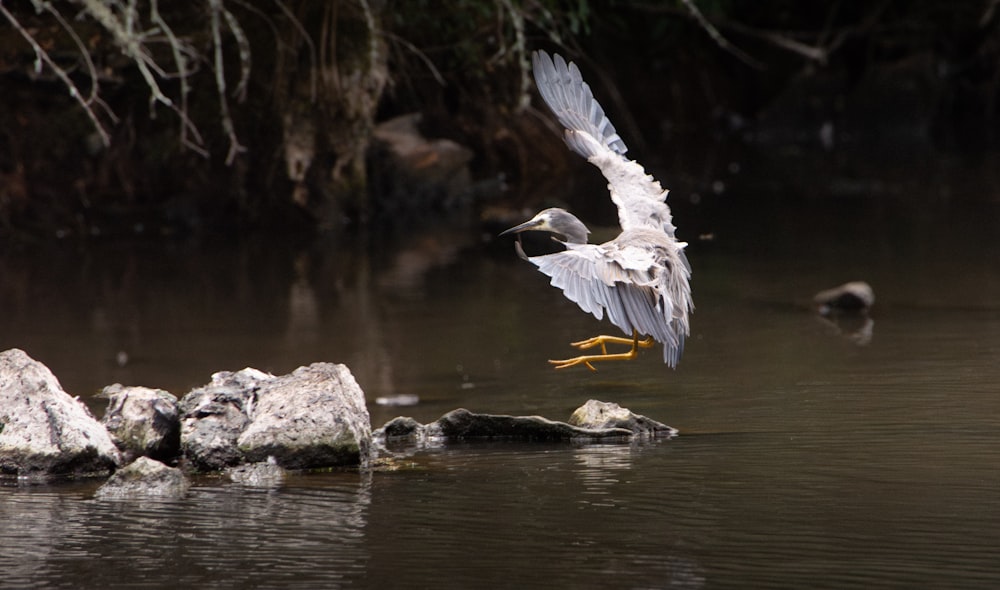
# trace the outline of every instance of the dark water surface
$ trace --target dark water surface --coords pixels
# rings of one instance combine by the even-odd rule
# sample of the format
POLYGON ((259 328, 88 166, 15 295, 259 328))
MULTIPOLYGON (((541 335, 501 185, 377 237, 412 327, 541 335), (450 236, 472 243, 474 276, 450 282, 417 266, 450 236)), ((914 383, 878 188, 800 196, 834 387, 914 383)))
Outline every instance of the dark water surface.
POLYGON ((454 408, 563 418, 589 398, 613 401, 681 429, 675 440, 639 445, 468 444, 420 452, 403 460, 399 470, 295 475, 276 491, 251 490, 214 477, 198 478, 188 497, 178 502, 100 502, 91 498, 97 482, 0 488, 0 587, 564 587, 569 588, 874 587, 993 588, 1000 584, 1000 213, 996 193, 969 198, 958 190, 994 191, 967 178, 961 186, 928 186, 927 194, 799 199, 732 194, 710 205, 676 207, 679 230, 713 235, 709 241, 687 232, 697 308, 687 349, 677 371, 666 370, 656 350, 629 364, 555 373, 544 361, 572 354, 566 343, 612 328, 580 313, 504 244, 484 240, 474 231, 432 231, 410 236, 405 245, 373 249, 322 240, 300 249, 277 241, 64 244, 0 254, 0 348, 19 347, 52 368, 70 393, 85 397, 99 417, 104 403, 91 395, 110 382, 162 387, 178 395, 207 382, 212 372, 252 366, 279 374, 316 360, 347 363, 365 390, 375 426, 401 413, 427 422, 454 408), (821 320, 807 308, 812 293, 854 278, 870 281, 878 298, 871 324, 837 325, 821 320), (375 405, 377 396, 415 393, 422 403, 398 410, 375 405))

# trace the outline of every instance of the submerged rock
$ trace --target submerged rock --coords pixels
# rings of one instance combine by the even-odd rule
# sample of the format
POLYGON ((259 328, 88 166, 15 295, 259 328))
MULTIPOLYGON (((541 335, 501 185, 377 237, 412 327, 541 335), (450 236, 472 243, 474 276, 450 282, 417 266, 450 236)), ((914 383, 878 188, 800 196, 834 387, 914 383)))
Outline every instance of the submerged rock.
POLYGON ((135 499, 150 498, 175 499, 183 497, 191 484, 180 469, 170 467, 148 457, 141 457, 114 474, 97 490, 95 497, 99 499, 135 499))
POLYGON ((853 312, 857 313, 866 312, 872 307, 875 301, 874 291, 868 283, 861 281, 853 281, 817 293, 814 297, 814 301, 818 307, 821 315, 829 315, 839 312, 853 312))
POLYGON ((226 473, 232 482, 248 487, 261 488, 274 488, 279 487, 284 483, 287 473, 272 457, 265 461, 237 466, 227 469, 226 473))
POLYGON ((99 396, 109 398, 109 405, 101 422, 105 425, 117 446, 125 456, 125 461, 131 461, 140 456, 146 456, 162 461, 171 461, 178 456, 180 448, 180 420, 177 397, 163 390, 140 387, 126 387, 118 384, 105 387, 99 396))
POLYGON ((424 425, 408 417, 397 417, 375 432, 376 439, 383 443, 405 443, 450 442, 477 439, 498 440, 599 442, 597 441, 630 441, 637 437, 673 437, 678 431, 666 425, 634 413, 616 404, 591 400, 574 412, 568 423, 550 420, 539 416, 520 416, 479 414, 463 409, 452 410, 434 422, 424 425))
POLYGON ((46 366, 32 359, 23 350, 11 349, 0 353, 0 473, 22 476, 75 475, 106 475, 121 463, 121 456, 106 428, 99 423, 81 401, 68 395, 62 388, 58 380, 46 366))
POLYGON ((346 365, 327 363, 315 363, 283 376, 274 376, 252 369, 245 369, 236 373, 217 373, 209 385, 192 391, 181 400, 182 424, 181 446, 185 457, 194 469, 206 471, 217 471, 233 465, 259 462, 272 458, 282 467, 294 469, 364 464, 368 459, 371 442, 371 427, 363 392, 346 365))
POLYGON ((521 416, 477 414, 464 409, 456 409, 444 415, 436 421, 426 426, 426 434, 430 439, 463 440, 472 438, 532 440, 601 440, 611 438, 627 439, 632 433, 624 429, 614 428, 593 429, 577 427, 567 423, 554 421, 538 416, 521 416))

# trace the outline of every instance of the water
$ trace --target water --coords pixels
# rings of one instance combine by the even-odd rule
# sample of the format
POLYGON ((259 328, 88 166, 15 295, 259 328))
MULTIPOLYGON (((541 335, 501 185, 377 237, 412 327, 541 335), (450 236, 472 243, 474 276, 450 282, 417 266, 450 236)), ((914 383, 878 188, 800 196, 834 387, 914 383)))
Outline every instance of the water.
POLYGON ((188 497, 177 502, 99 502, 91 498, 98 482, 0 488, 0 587, 480 587, 771 588, 994 587, 1000 582, 1000 362, 1000 269, 995 252, 1000 216, 995 197, 907 195, 803 200, 736 194, 698 207, 676 204, 678 226, 688 230, 696 303, 692 335, 678 370, 665 369, 656 350, 629 364, 601 366, 600 372, 551 370, 544 360, 573 354, 566 343, 607 329, 581 313, 503 244, 483 240, 475 231, 430 231, 409 237, 407 245, 369 249, 331 240, 296 247, 279 241, 60 244, 44 251, 0 253, 0 349, 18 346, 50 366, 70 393, 83 396, 99 416, 104 404, 91 395, 113 381, 164 388, 179 395, 208 381, 212 372, 252 366, 280 374, 313 361, 346 362, 365 390, 376 427, 401 412, 427 422, 454 408, 563 418, 589 398, 614 401, 681 430, 678 439, 638 445, 505 444, 473 443, 422 451, 399 459, 397 470, 295 475, 276 490, 251 490, 215 477, 198 477, 188 497), (808 310, 812 293, 854 278, 870 281, 879 299, 869 326, 830 324, 808 310), (376 396, 419 395, 420 405, 398 409, 374 405, 376 396))

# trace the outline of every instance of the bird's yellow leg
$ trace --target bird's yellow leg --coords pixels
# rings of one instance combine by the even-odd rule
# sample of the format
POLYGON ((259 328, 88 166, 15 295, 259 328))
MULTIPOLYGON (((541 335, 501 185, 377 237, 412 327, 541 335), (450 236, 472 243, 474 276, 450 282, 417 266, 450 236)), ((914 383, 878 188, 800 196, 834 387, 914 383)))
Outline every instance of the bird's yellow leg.
POLYGON ((599 345, 602 347, 602 353, 607 354, 605 345, 608 343, 616 344, 635 345, 641 348, 649 348, 654 346, 655 341, 651 336, 643 340, 638 340, 638 336, 636 333, 633 338, 619 337, 615 336, 603 335, 596 336, 585 340, 571 343, 571 345, 580 349, 587 349, 599 345))
POLYGON ((625 360, 631 360, 636 357, 639 348, 648 348, 653 346, 655 342, 650 336, 640 342, 638 332, 634 331, 631 339, 621 337, 605 336, 598 336, 572 344, 578 348, 585 349, 600 345, 603 354, 585 355, 563 360, 550 360, 556 369, 562 369, 582 364, 592 371, 596 371, 595 367, 590 363, 600 361, 625 360), (605 348, 608 342, 613 343, 630 344, 632 348, 628 352, 608 354, 605 348))

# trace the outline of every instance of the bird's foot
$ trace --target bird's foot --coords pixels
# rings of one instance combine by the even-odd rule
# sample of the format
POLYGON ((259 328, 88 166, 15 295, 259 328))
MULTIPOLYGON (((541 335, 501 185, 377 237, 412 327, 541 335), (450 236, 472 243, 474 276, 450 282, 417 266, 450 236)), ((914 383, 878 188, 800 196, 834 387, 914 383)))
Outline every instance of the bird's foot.
POLYGON ((606 344, 623 344, 643 348, 650 348, 654 346, 655 341, 651 336, 643 340, 639 340, 636 338, 631 338, 603 335, 599 335, 588 339, 571 343, 571 345, 582 350, 591 348, 600 345, 602 349, 602 354, 607 355, 606 344))
POLYGON ((637 355, 637 349, 633 348, 624 353, 585 355, 563 360, 549 360, 548 362, 553 365, 555 369, 563 369, 579 365, 583 365, 595 373, 597 369, 591 363, 596 362, 622 360, 633 360, 637 355))
POLYGON ((580 349, 586 349, 601 346, 601 354, 585 355, 563 360, 549 360, 549 363, 553 364, 555 369, 563 369, 582 364, 592 371, 596 372, 593 362, 621 360, 632 360, 637 356, 639 348, 651 348, 655 343, 654 339, 650 337, 640 341, 638 332, 634 330, 632 338, 628 338, 602 335, 572 343, 572 345, 580 349), (630 345, 630 349, 626 352, 620 353, 608 353, 605 346, 609 343, 630 345))

